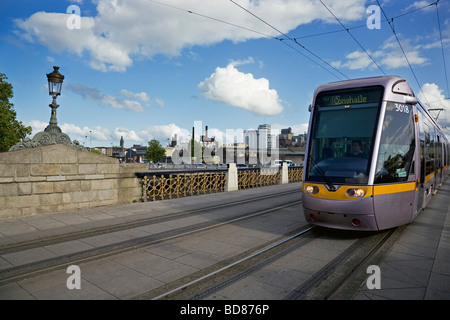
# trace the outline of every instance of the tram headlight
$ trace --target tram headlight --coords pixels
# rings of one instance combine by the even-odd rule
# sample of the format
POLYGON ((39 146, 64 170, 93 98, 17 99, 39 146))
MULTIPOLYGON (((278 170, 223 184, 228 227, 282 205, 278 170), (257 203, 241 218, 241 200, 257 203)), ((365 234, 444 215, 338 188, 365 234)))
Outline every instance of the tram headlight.
POLYGON ((348 197, 357 198, 361 198, 365 196, 366 190, 365 190, 361 188, 349 188, 351 189, 347 189, 346 193, 348 197))
POLYGON ((317 194, 319 192, 319 188, 316 186, 309 185, 305 187, 305 191, 309 194, 317 194))

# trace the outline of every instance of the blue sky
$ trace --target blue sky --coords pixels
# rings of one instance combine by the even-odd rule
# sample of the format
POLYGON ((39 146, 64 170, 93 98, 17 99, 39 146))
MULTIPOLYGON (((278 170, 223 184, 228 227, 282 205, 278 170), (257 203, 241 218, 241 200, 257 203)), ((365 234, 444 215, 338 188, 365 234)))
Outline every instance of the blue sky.
POLYGON ((309 115, 308 109, 315 88, 321 84, 351 78, 394 74, 406 78, 422 101, 428 101, 432 108, 446 108, 439 115, 440 124, 450 129, 450 106, 448 82, 450 67, 450 1, 442 0, 436 4, 431 1, 355 0, 147 0, 86 0, 70 1, 0 0, 0 72, 6 74, 14 89, 13 101, 18 120, 33 127, 33 135, 45 128, 50 118, 51 98, 48 94, 46 75, 57 65, 65 77, 57 113, 59 126, 72 138, 92 147, 118 145, 122 135, 126 146, 145 144, 152 139, 158 139, 164 144, 175 134, 188 138, 196 120, 209 127, 208 135, 224 142, 226 130, 255 129, 261 124, 268 123, 275 129, 291 127, 295 134, 306 132, 309 115), (391 27, 386 21, 385 14, 391 22, 391 27))

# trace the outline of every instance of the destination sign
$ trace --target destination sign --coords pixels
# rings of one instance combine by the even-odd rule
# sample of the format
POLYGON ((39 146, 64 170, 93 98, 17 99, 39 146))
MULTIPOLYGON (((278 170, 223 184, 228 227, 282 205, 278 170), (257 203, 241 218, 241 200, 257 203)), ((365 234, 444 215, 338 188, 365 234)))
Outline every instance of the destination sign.
POLYGON ((318 95, 316 102, 318 106, 323 107, 332 106, 349 105, 362 104, 375 103, 379 103, 382 93, 382 88, 377 87, 377 88, 364 89, 356 90, 345 90, 329 92, 323 92, 318 95))

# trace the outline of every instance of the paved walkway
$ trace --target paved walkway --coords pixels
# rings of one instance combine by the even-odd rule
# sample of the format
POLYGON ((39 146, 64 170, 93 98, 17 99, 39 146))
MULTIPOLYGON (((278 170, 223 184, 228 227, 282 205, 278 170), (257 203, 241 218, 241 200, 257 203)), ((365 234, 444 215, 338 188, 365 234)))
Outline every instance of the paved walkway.
POLYGON ((380 289, 369 290, 365 282, 354 299, 367 299, 378 300, 382 299, 395 300, 450 300, 450 178, 447 178, 425 210, 418 215, 414 222, 407 226, 403 233, 379 266, 381 276, 380 289))
MULTIPOLYGON (((415 221, 406 227, 398 240, 384 259, 379 265, 381 274, 381 288, 369 290, 364 282, 353 299, 433 300, 442 299, 450 299, 450 177, 444 183, 424 211, 420 213, 415 221)), ((69 231, 74 231, 89 227, 100 226, 137 219, 140 215, 144 217, 165 215, 171 212, 179 212, 197 207, 200 200, 204 206, 211 206, 224 201, 235 201, 252 193, 260 195, 272 193, 273 188, 293 188, 292 184, 286 185, 245 190, 237 192, 221 193, 219 197, 213 195, 197 196, 174 200, 95 208, 64 213, 57 213, 50 215, 38 215, 0 220, 0 246, 54 234, 62 234, 69 231)), ((0 259, 0 268, 7 268, 7 261, 0 259)))
MULTIPOLYGON (((298 189, 299 193, 301 189, 301 183, 289 183, 289 184, 269 186, 264 187, 241 190, 234 192, 224 192, 191 196, 166 200, 151 201, 144 203, 138 203, 90 208, 50 214, 39 214, 14 218, 0 218, 0 247, 18 242, 37 239, 51 235, 61 235, 79 230, 83 230, 118 224, 122 222, 136 221, 141 218, 145 219, 164 216, 174 213, 182 212, 207 207, 213 207, 217 205, 221 205, 255 196, 262 197, 266 195, 271 195, 275 192, 280 192, 298 189)), ((0 257, 0 268, 2 262, 0 257)))

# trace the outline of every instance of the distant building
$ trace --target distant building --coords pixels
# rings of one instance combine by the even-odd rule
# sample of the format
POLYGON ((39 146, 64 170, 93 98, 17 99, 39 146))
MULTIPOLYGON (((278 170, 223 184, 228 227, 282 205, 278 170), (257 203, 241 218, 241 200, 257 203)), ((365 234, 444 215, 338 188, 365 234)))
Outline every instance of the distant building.
POLYGON ((173 137, 171 142, 169 146, 170 147, 175 148, 173 147, 177 146, 178 140, 177 142, 178 138, 177 134, 174 134, 174 137, 173 137))
POLYGON ((145 162, 143 160, 144 156, 147 151, 147 147, 145 146, 137 145, 133 145, 133 147, 128 149, 125 155, 125 162, 130 163, 141 163, 145 162))
POLYGON ((294 134, 292 132, 292 128, 290 127, 286 129, 281 129, 281 133, 279 136, 279 146, 280 148, 284 147, 288 147, 293 145, 293 138, 294 134))
POLYGON ((212 143, 216 142, 215 141, 215 137, 208 137, 208 126, 205 126, 205 135, 201 135, 200 139, 201 141, 202 142, 207 144, 212 143))
POLYGON ((120 146, 111 146, 111 148, 110 149, 106 151, 106 155, 119 159, 120 162, 125 162, 125 153, 126 151, 124 147, 124 140, 122 135, 120 141, 120 146))
POLYGON ((258 142, 258 149, 270 149, 272 148, 272 144, 271 125, 269 124, 262 124, 258 126, 257 134, 258 142))
POLYGON ((296 136, 293 136, 293 145, 297 147, 306 147, 306 139, 307 135, 305 132, 304 134, 300 134, 296 136))

